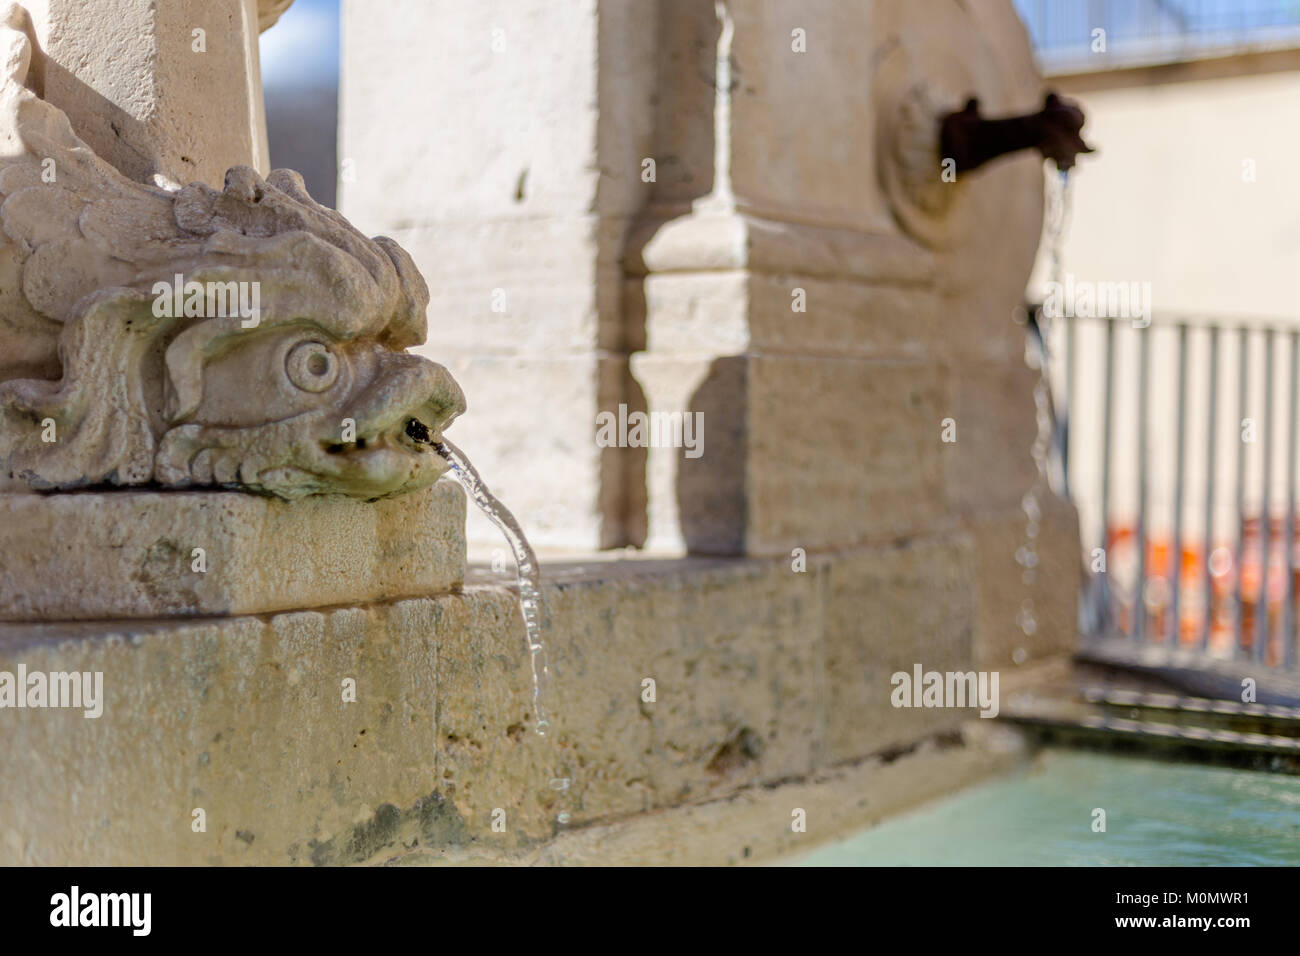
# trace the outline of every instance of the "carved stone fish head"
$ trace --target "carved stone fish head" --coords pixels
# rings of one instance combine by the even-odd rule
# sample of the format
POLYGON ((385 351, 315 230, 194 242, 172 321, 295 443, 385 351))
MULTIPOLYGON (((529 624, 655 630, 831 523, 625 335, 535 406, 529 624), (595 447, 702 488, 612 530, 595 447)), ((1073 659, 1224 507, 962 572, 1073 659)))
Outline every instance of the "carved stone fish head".
POLYGON ((403 350, 424 340, 428 291, 409 256, 388 238, 365 239, 336 214, 312 203, 295 172, 277 171, 265 182, 249 169, 234 169, 220 194, 197 183, 181 191, 175 201, 175 218, 193 232, 212 230, 205 261, 195 266, 189 294, 174 295, 179 282, 157 283, 157 293, 173 292, 172 312, 193 297, 226 294, 227 314, 186 325, 163 352, 165 430, 156 457, 155 480, 172 485, 216 483, 270 492, 286 497, 327 491, 369 497, 405 492, 429 483, 445 471, 445 462, 414 434, 434 440, 465 407, 464 395, 444 367, 403 350), (256 248, 252 265, 239 261, 249 245, 256 248))
MULTIPOLYGON (((312 202, 296 173, 276 170, 266 181, 247 168, 235 168, 220 192, 195 183, 168 197, 171 210, 158 209, 155 196, 118 204, 117 214, 136 222, 169 215, 181 234, 160 249, 166 261, 129 263, 130 275, 78 297, 59 338, 60 379, 13 379, 0 385, 7 469, 34 488, 61 488, 107 483, 241 488, 292 498, 315 493, 339 493, 372 499, 428 485, 445 471, 445 462, 414 432, 434 439, 466 407, 462 392, 445 368, 404 349, 423 340, 428 291, 408 255, 389 239, 366 239, 335 213, 312 202), (42 423, 54 423, 54 441, 43 440, 42 423)), ((105 276, 119 264, 91 239, 59 246, 63 275, 105 276)), ((53 264, 32 255, 27 264, 35 283, 53 264)))
POLYGON ((30 52, 20 31, 0 29, 9 50, 0 86, 0 225, 0 283, 10 307, 0 317, 0 486, 54 489, 103 485, 220 486, 290 497, 333 492, 370 499, 422 488, 447 469, 430 445, 465 407, 462 391, 443 367, 405 350, 425 338, 428 290, 409 256, 389 238, 367 238, 336 212, 313 202, 297 173, 279 169, 264 179, 248 167, 231 168, 221 191, 196 182, 183 188, 145 185, 128 180, 76 138, 65 114, 22 85, 30 52))

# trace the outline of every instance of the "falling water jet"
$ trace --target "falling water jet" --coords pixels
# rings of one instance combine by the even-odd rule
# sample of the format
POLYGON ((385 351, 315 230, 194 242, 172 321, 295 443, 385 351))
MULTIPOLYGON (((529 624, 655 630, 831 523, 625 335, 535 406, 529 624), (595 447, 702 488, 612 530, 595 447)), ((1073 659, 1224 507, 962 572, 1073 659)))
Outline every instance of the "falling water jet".
MULTIPOLYGON (((533 692, 533 707, 536 719, 535 731, 539 736, 547 737, 551 728, 548 706, 551 676, 546 647, 542 639, 540 566, 535 554, 516 518, 490 491, 481 477, 461 450, 444 437, 434 441, 428 427, 413 417, 406 423, 405 432, 413 441, 428 445, 449 464, 451 473, 478 507, 507 540, 515 561, 521 613, 525 627, 525 639, 531 667, 533 692)), ((549 788, 565 795, 572 782, 568 776, 554 776, 549 781, 549 788)), ((567 824, 571 817, 566 810, 556 815, 559 824, 567 824)))
MULTIPOLYGON (((1050 351, 1051 317, 1043 307, 1038 313, 1035 329, 1037 334, 1026 343, 1026 357, 1031 367, 1036 366, 1038 373, 1033 392, 1035 408, 1036 432, 1030 452, 1036 469, 1033 484, 1021 501, 1026 517, 1024 541, 1016 552, 1016 561, 1022 568, 1022 583, 1027 586, 1035 584, 1039 562, 1036 540, 1042 515, 1039 495, 1049 492, 1051 483, 1049 456, 1055 417, 1051 404, 1050 351), (1031 341, 1037 338, 1037 350, 1033 349, 1031 341)), ((1062 280, 1062 247, 1069 210, 1070 184, 1068 168, 1059 169, 1059 186, 1054 195, 1055 201, 1049 220, 1048 231, 1051 280, 1060 287, 1062 280)), ((1017 624, 1025 637, 1033 637, 1037 632, 1039 623, 1032 597, 1025 597, 1017 617, 1017 624)))
MULTIPOLYGON (((541 637, 541 579, 539 563, 516 518, 488 489, 482 479, 461 451, 447 439, 428 442, 434 450, 449 463, 452 473, 480 509, 505 537, 513 553, 516 566, 520 607, 525 626, 526 645, 529 655, 532 673, 534 710, 536 715, 536 733, 545 737, 551 728, 547 706, 550 672, 546 649, 541 637)), ((425 426, 413 420, 417 431, 425 426)), ((413 428, 408 424, 408 435, 413 428)))

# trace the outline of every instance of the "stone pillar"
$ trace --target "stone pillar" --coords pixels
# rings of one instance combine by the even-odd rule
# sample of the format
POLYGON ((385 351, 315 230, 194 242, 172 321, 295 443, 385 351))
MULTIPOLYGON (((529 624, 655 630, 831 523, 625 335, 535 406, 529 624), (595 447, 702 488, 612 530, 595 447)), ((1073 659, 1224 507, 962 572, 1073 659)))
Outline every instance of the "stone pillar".
MULTIPOLYGON (((381 4, 346 1, 344 15, 340 151, 340 210, 364 229, 391 235, 413 254, 432 291, 427 354, 446 364, 472 399, 454 437, 524 524, 536 545, 591 549, 639 540, 645 506, 626 499, 637 478, 624 477, 644 456, 595 446, 595 415, 630 399, 626 329, 621 317, 623 237, 648 192, 639 175, 641 158, 653 155, 655 37, 643 14, 644 4, 625 0, 497 0, 468 4, 447 0, 398 0, 381 4)), ((499 535, 479 516, 471 516, 470 538, 500 546, 499 535)))
MULTIPOLYGON (((37 45, 46 55, 33 58, 32 84, 39 95, 65 112, 82 139, 99 155, 132 179, 149 183, 155 175, 182 185, 196 180, 219 187, 228 167, 247 164, 265 175, 269 170, 258 54, 259 0, 119 0, 91 3, 80 0, 35 0, 25 4, 33 19, 37 45)), ((262 0, 261 29, 268 27, 289 3, 262 0)))

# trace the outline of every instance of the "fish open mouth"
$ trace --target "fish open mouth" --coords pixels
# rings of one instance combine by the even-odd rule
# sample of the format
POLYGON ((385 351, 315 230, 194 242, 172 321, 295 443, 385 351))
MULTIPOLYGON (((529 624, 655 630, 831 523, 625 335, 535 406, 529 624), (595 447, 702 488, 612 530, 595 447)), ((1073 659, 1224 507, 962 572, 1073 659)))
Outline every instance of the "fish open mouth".
POLYGON ((442 439, 443 429, 466 408, 463 393, 445 369, 420 357, 405 354, 384 355, 374 379, 339 410, 340 419, 317 419, 326 431, 317 433, 314 452, 297 466, 314 474, 316 487, 371 498, 408 491, 432 483, 446 471, 447 465, 434 446, 442 439))
POLYGON ((379 376, 352 402, 352 441, 343 441, 340 434, 320 439, 321 446, 329 456, 351 455, 387 448, 420 454, 426 453, 441 438, 442 430, 466 408, 463 393, 444 368, 419 357, 399 354, 385 357, 379 376), (411 403, 411 396, 420 396, 419 402, 411 403))
POLYGON ((407 420, 404 429, 405 434, 418 444, 434 444, 434 439, 427 425, 416 418, 412 417, 407 420))
POLYGON ((403 449, 420 453, 436 444, 440 437, 441 429, 427 424, 418 417, 404 413, 398 423, 381 430, 359 435, 352 441, 337 441, 327 438, 320 440, 320 445, 329 456, 350 455, 386 447, 403 449))
POLYGON ((448 407, 432 401, 421 404, 415 411, 396 408, 379 420, 357 421, 355 439, 341 442, 337 436, 318 440, 313 471, 329 490, 345 488, 351 493, 370 498, 405 492, 432 483, 446 471, 447 465, 435 449, 442 436, 442 429, 458 412, 458 407, 448 407))

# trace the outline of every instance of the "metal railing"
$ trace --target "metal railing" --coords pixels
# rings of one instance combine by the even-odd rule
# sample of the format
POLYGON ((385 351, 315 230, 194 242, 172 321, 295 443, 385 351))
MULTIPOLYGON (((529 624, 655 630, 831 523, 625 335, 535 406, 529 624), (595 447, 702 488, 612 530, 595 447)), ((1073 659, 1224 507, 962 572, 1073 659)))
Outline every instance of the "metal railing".
POLYGON ((1135 641, 1187 648, 1220 660, 1246 657, 1271 667, 1296 669, 1296 524, 1298 396, 1300 381, 1300 327, 1247 323, 1228 324, 1184 318, 1137 327, 1128 319, 1067 317, 1052 320, 1054 402, 1058 420, 1056 452, 1063 490, 1079 505, 1085 562, 1090 571, 1081 616, 1092 635, 1124 635, 1135 641))

